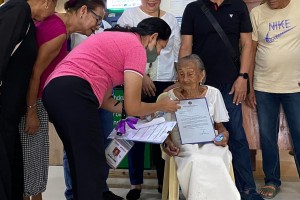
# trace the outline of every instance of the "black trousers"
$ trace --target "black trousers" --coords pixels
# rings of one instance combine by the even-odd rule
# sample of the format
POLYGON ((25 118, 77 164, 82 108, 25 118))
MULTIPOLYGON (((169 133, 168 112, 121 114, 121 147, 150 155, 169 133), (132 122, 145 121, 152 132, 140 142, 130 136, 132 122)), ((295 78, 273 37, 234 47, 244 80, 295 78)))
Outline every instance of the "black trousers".
POLYGON ((99 123, 100 119, 98 112, 99 103, 91 88, 90 84, 86 81, 80 78, 72 76, 64 76, 53 79, 44 90, 43 99, 45 107, 49 115, 49 118, 53 123, 57 132, 63 143, 69 162, 74 198, 76 200, 102 200, 102 189, 106 180, 102 173, 104 169, 106 162, 104 151, 103 134, 99 123))
MULTIPOLYGON (((145 143, 138 142, 137 141, 128 154, 129 169, 130 181, 132 185, 138 185, 143 183, 144 158, 144 155, 145 143)), ((164 170, 164 161, 161 157, 162 151, 161 153, 160 145, 156 144, 152 144, 152 156, 153 162, 156 168, 157 174, 158 183, 159 185, 163 185, 164 170)), ((156 88, 156 92, 155 96, 151 97, 144 97, 142 100, 145 102, 151 103, 156 102, 158 96, 169 86, 175 83, 173 82, 158 82, 154 82, 156 88)))
POLYGON ((32 65, 30 63, 20 64, 16 58, 15 60, 11 61, 9 67, 6 71, 3 77, 2 84, 0 87, 0 200, 23 200, 23 194, 24 185, 23 176, 23 161, 22 150, 19 131, 18 127, 22 116, 26 113, 26 97, 29 80, 31 75, 32 65))

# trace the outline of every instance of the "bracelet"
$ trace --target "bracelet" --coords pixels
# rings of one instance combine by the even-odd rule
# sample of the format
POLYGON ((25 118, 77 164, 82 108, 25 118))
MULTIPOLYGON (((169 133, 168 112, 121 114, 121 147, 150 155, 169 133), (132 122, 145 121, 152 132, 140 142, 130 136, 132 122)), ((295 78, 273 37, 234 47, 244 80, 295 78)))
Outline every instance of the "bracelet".
POLYGON ((116 106, 122 101, 118 101, 113 105, 116 106))
POLYGON ((30 109, 36 107, 37 104, 36 103, 32 105, 28 105, 27 108, 28 109, 30 109))

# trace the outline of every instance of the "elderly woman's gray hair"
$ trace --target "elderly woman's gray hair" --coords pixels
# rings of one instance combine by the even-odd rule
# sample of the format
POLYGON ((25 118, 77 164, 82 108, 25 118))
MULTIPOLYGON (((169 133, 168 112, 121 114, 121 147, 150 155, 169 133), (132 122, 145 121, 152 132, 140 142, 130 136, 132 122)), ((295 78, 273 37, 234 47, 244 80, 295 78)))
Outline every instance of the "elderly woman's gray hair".
POLYGON ((177 65, 177 69, 181 67, 183 67, 187 64, 185 63, 191 62, 195 64, 197 68, 199 68, 200 71, 204 71, 205 69, 203 62, 199 56, 195 54, 191 54, 191 55, 186 56, 179 59, 177 65))

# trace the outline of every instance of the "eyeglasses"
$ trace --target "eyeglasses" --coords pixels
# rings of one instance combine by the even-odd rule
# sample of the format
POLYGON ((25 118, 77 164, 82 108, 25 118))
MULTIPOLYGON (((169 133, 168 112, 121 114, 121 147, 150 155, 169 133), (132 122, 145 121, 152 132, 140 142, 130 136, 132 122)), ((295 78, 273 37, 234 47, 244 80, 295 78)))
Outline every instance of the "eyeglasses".
POLYGON ((102 21, 103 17, 96 14, 93 10, 89 9, 89 10, 93 15, 96 20, 96 26, 100 26, 102 23, 102 21))

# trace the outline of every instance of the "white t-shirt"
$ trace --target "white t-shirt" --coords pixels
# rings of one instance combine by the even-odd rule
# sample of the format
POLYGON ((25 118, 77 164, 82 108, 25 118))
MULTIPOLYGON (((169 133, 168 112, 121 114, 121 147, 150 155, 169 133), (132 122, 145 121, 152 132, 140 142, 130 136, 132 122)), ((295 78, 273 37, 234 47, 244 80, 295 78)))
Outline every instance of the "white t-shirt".
POLYGON ((254 89, 259 91, 273 93, 291 93, 300 92, 300 86, 298 85, 300 82, 300 0, 291 0, 289 4, 283 9, 270 9, 267 3, 254 8, 251 12, 251 18, 253 29, 252 39, 258 42, 257 50, 255 60, 254 83, 254 89))
MULTIPOLYGON (((88 36, 78 33, 74 33, 70 35, 71 39, 71 49, 75 48, 75 47, 87 38, 88 36)), ((104 29, 111 28, 111 25, 107 22, 104 20, 102 20, 103 27, 100 27, 99 30, 96 31, 95 34, 100 33, 104 31, 104 29)))
MULTIPOLYGON (((151 80, 164 82, 176 80, 176 72, 174 62, 177 62, 180 45, 180 28, 176 19, 172 14, 166 12, 161 18, 170 26, 172 32, 166 47, 161 50, 160 54, 157 59, 152 65, 153 66, 149 69, 147 65, 147 72, 150 76, 151 80)), ((146 18, 153 17, 143 12, 139 7, 135 7, 126 9, 119 19, 117 23, 122 26, 129 25, 127 26, 136 27, 139 22, 146 18)))

